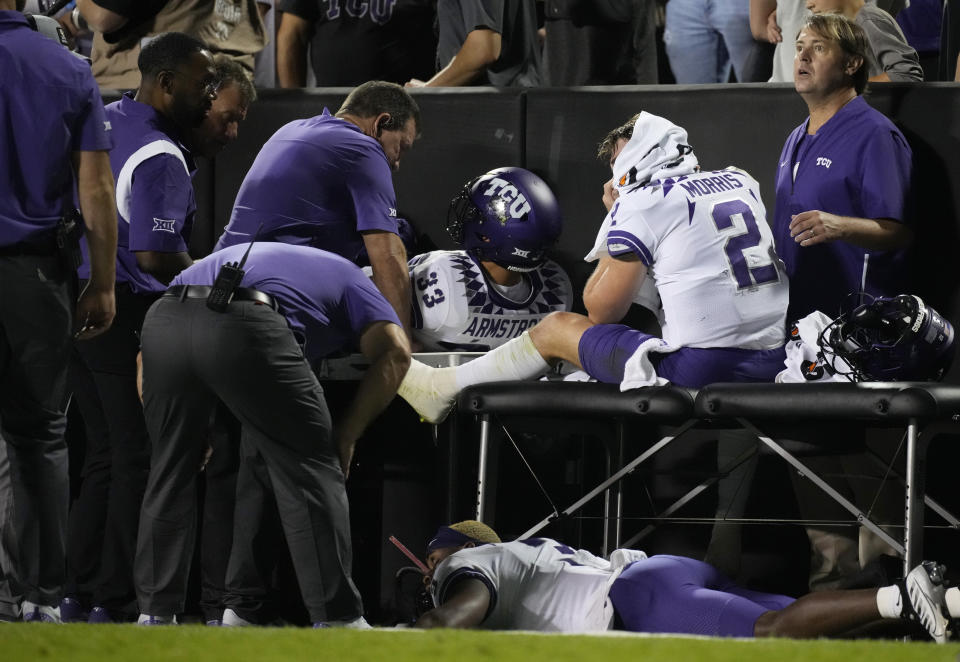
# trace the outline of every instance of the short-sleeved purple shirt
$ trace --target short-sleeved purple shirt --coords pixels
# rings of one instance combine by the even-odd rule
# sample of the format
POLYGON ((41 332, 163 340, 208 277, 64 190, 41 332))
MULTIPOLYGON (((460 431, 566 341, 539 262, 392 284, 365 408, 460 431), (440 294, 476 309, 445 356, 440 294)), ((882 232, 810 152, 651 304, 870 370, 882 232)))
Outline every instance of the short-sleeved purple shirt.
POLYGON ((909 289, 907 255, 905 250, 868 250, 840 240, 802 248, 790 235, 791 216, 805 211, 818 210, 838 215, 874 219, 885 218, 908 224, 912 170, 912 152, 901 132, 882 114, 857 97, 842 108, 814 135, 807 135, 807 121, 794 130, 783 147, 776 179, 776 206, 773 226, 777 252, 784 261, 790 281, 790 303, 787 320, 797 320, 817 309, 832 317, 852 303, 846 295, 862 290, 873 296, 892 296, 909 289))
POLYGON ((395 195, 390 168, 382 148, 376 140, 364 134, 353 123, 334 117, 325 108, 321 115, 289 123, 281 128, 264 144, 239 189, 230 220, 214 250, 239 243, 249 242, 262 224, 258 241, 274 241, 323 248, 355 262, 363 246, 361 231, 376 230, 398 233, 395 195))
POLYGON ((112 143, 99 91, 87 63, 73 55, 60 45, 31 29, 21 12, 0 11, 0 173, 0 246, 40 240, 52 230, 68 206, 73 204, 73 173, 71 156, 74 151, 110 150, 112 143))
MULTIPOLYGON (((106 107, 106 114, 113 127, 115 146, 109 155, 116 185, 118 220, 117 282, 126 282, 134 292, 160 292, 166 289, 165 285, 138 267, 135 251, 176 252, 186 251, 196 209, 192 178, 196 168, 189 152, 180 144, 177 129, 151 106, 137 101, 129 93, 106 107)), ((80 269, 81 278, 89 275, 88 260, 80 269)))
MULTIPOLYGON (((360 268, 335 254, 309 247, 258 241, 253 246, 244 267, 245 273, 240 286, 253 288, 274 296, 288 324, 304 347, 305 356, 312 361, 342 350, 354 349, 357 338, 369 324, 378 321, 386 321, 401 325, 397 315, 372 282, 360 268)), ((246 243, 218 251, 195 263, 175 277, 171 285, 212 285, 221 266, 226 262, 239 262, 247 248, 246 243)))

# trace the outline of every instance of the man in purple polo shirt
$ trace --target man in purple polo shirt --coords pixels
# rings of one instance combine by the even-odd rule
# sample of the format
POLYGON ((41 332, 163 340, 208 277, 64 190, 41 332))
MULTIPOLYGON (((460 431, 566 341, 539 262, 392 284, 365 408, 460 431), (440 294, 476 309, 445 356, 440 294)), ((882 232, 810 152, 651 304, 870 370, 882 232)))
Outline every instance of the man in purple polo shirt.
POLYGON ((391 400, 410 363, 408 341, 392 308, 358 267, 335 254, 307 247, 267 242, 252 245, 240 286, 223 314, 209 309, 205 300, 223 264, 240 261, 248 245, 239 245, 216 252, 181 273, 164 296, 151 308, 143 327, 143 403, 153 445, 151 468, 141 516, 135 571, 142 624, 171 623, 184 607, 195 526, 195 481, 205 448, 205 431, 218 398, 242 423, 241 451, 244 457, 237 485, 238 502, 233 545, 227 576, 225 624, 239 625, 254 622, 265 593, 253 549, 266 494, 272 493, 280 515, 303 600, 315 625, 365 626, 360 596, 351 578, 351 546, 345 478, 355 443, 369 423, 391 400), (320 385, 309 362, 341 349, 359 350, 372 362, 350 406, 333 425, 320 385))
POLYGON ((78 339, 91 338, 109 328, 114 316, 114 257, 116 249, 116 222, 112 203, 113 185, 107 153, 112 143, 99 92, 87 64, 56 43, 35 32, 21 12, 24 1, 0 0, 0 153, 0 525, 3 543, 0 549, 0 621, 22 616, 26 620, 58 622, 64 577, 68 497, 67 451, 64 439, 65 414, 69 398, 66 381, 72 334, 76 321, 78 339), (92 263, 88 282, 77 300, 74 267, 57 252, 62 218, 72 206, 75 184, 85 221, 92 263))
MULTIPOLYGON (((106 107, 106 115, 113 128, 114 144, 109 156, 116 182, 116 206, 118 217, 117 287, 118 315, 112 329, 94 342, 77 345, 77 385, 75 389, 80 411, 87 425, 88 450, 108 448, 84 468, 85 481, 71 517, 71 529, 79 540, 89 531, 102 531, 102 538, 91 543, 90 552, 78 543, 71 553, 72 598, 90 599, 89 621, 101 622, 137 616, 132 574, 139 509, 149 465, 149 442, 136 387, 136 359, 139 348, 139 335, 146 312, 173 277, 192 262, 186 247, 196 207, 191 177, 195 169, 191 154, 184 145, 193 129, 200 126, 211 107, 218 81, 212 57, 201 41, 180 33, 165 33, 143 48, 138 59, 143 81, 135 94, 128 94, 106 107)), ((74 604, 71 610, 74 619, 79 611, 74 604)), ((88 276, 85 268, 80 269, 81 278, 88 276)))
MULTIPOLYGON (((206 624, 215 624, 222 618, 226 571, 229 559, 233 533, 237 475, 240 462, 239 423, 221 407, 217 410, 216 421, 209 436, 210 454, 204 466, 202 495, 200 499, 202 514, 200 549, 200 605, 206 624)), ((210 111, 201 126, 193 130, 191 144, 194 155, 212 159, 225 147, 237 138, 240 125, 245 119, 249 107, 256 98, 256 89, 241 64, 221 54, 215 57, 217 75, 220 85, 210 111)))
POLYGON ((904 249, 912 238, 908 209, 912 172, 912 152, 901 132, 884 115, 869 106, 861 96, 867 82, 865 34, 852 22, 837 15, 824 14, 810 17, 803 25, 796 42, 795 87, 808 106, 810 117, 792 132, 785 145, 778 163, 774 228, 777 249, 786 266, 790 282, 789 322, 817 310, 834 317, 850 304, 846 297, 850 292, 889 297, 908 289, 904 249))
MULTIPOLYGON (((909 212, 912 165, 912 152, 900 130, 860 97, 866 86, 868 41, 861 27, 840 15, 822 14, 808 17, 795 40, 794 86, 809 108, 809 118, 791 133, 780 156, 776 182, 776 209, 773 227, 777 251, 784 261, 790 281, 788 324, 818 310, 832 318, 870 296, 893 296, 909 289, 906 247, 912 239, 909 212)), ((807 528, 811 544, 811 587, 830 588, 857 572, 869 559, 867 553, 858 558, 858 548, 865 550, 866 538, 858 544, 856 532, 807 528)), ((842 519, 846 514, 803 482, 795 482, 802 514, 823 520, 842 519)), ((872 463, 862 463, 856 455, 843 458, 808 458, 821 475, 871 475, 872 463)), ((853 484, 843 478, 837 486, 854 502, 853 484)))
POLYGON ((409 94, 396 84, 373 80, 354 89, 334 116, 326 108, 321 115, 286 124, 265 143, 239 188, 231 218, 214 250, 251 240, 261 225, 258 241, 272 241, 316 247, 331 251, 355 262, 365 247, 377 286, 396 311, 405 329, 409 328, 410 290, 405 248, 398 234, 396 200, 391 174, 420 131, 419 107, 409 94))
MULTIPOLYGON (((102 604, 91 610, 91 603, 102 560, 116 552, 104 551, 104 521, 108 508, 107 500, 110 492, 112 447, 108 423, 102 413, 98 388, 90 371, 82 367, 73 372, 75 396, 83 406, 85 431, 82 476, 78 498, 70 514, 69 527, 71 544, 68 550, 68 595, 61 604, 61 616, 64 620, 86 621, 92 612, 94 622, 112 616, 102 604)), ((208 603, 220 604, 232 533, 234 500, 237 466, 239 462, 238 440, 227 439, 225 435, 211 435, 211 443, 215 450, 205 468, 204 515, 202 550, 202 605, 206 612, 208 603)), ((216 98, 202 124, 190 130, 191 154, 211 159, 228 144, 237 138, 239 127, 257 94, 242 66, 224 56, 216 56, 215 63, 219 85, 216 98)), ((135 536, 140 503, 134 503, 123 517, 132 524, 125 529, 135 536)), ((129 561, 124 563, 127 591, 132 591, 132 569, 129 561)), ((143 488, 142 481, 135 491, 139 498, 143 488)), ((220 618, 221 606, 217 606, 216 619, 220 618)), ((116 539, 109 533, 108 542, 116 539)), ((132 559, 132 542, 128 556, 132 559)), ((138 457, 147 462, 142 452, 138 457)))

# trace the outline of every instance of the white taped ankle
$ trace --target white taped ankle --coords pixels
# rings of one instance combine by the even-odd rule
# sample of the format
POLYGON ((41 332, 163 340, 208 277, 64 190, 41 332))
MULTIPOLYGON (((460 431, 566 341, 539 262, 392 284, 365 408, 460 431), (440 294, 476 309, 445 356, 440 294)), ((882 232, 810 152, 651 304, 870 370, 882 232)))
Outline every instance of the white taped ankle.
POLYGON ((888 619, 901 618, 904 606, 904 600, 899 587, 895 585, 879 588, 876 595, 877 606, 881 617, 888 619))

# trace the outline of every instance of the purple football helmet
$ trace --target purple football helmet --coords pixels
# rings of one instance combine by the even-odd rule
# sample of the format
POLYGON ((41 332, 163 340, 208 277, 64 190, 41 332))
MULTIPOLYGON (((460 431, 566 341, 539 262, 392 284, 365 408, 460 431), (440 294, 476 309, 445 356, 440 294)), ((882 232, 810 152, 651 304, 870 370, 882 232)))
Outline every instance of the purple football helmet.
POLYGON ((940 381, 951 366, 954 352, 954 328, 949 322, 915 295, 902 295, 891 297, 879 297, 837 317, 821 333, 818 343, 827 362, 839 373, 851 376, 857 381, 940 381), (850 368, 849 372, 836 364, 835 357, 840 357, 850 368))
POLYGON ((531 271, 544 262, 547 251, 560 235, 562 227, 562 219, 558 202, 547 184, 536 174, 518 167, 506 167, 492 170, 470 181, 452 201, 448 210, 447 229, 453 239, 478 260, 491 261, 512 271, 522 272, 531 271))

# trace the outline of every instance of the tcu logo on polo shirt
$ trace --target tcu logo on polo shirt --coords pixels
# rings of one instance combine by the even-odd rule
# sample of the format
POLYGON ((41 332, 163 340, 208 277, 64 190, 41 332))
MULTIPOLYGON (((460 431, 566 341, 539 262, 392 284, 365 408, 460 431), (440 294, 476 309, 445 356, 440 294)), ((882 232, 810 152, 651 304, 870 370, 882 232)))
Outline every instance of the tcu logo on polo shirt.
POLYGON ((524 195, 520 193, 516 187, 501 178, 495 177, 488 181, 488 186, 484 192, 485 196, 490 197, 498 195, 499 199, 492 201, 491 205, 496 212, 502 223, 506 223, 508 212, 510 218, 520 218, 531 211, 531 206, 524 195))
POLYGON ((818 157, 816 160, 816 165, 826 167, 828 170, 832 164, 832 160, 824 157, 818 157))

